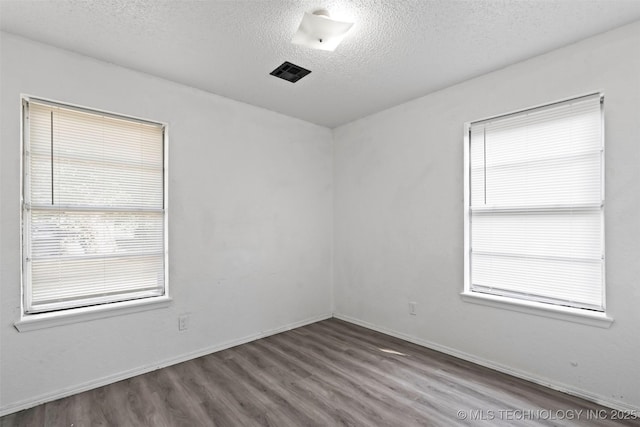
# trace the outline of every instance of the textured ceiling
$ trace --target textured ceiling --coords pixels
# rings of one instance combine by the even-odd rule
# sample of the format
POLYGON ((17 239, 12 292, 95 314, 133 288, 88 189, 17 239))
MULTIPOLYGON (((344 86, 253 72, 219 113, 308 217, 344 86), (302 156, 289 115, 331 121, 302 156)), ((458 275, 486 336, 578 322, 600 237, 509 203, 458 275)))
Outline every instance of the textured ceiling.
POLYGON ((640 19, 640 0, 302 0, 296 1, 274 0, 181 1, 141 0, 46 0, 30 1, 0 0, 0 26, 2 30, 127 67, 329 127, 334 127, 439 89, 571 43, 587 37, 640 19), (304 13, 319 9, 326 8, 335 18, 355 21, 354 27, 335 52, 317 51, 289 43, 304 13), (268 74, 286 59, 313 72, 295 85, 268 74))

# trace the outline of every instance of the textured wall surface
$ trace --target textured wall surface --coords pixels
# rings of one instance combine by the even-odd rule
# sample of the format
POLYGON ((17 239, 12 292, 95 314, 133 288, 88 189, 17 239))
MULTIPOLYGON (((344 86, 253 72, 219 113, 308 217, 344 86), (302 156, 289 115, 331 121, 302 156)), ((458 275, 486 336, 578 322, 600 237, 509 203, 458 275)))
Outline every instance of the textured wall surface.
POLYGON ((46 46, 2 34, 0 48, 1 95, 0 268, 0 411, 122 376, 268 332, 330 315, 331 209, 331 131, 322 127, 46 46), (173 303, 167 308, 20 333, 12 325, 20 317, 20 93, 166 122, 169 128, 169 281, 173 303), (190 314, 189 330, 178 332, 178 315, 190 314))
POLYGON ((333 302, 338 315, 620 407, 640 408, 639 335, 640 305, 640 167, 640 27, 637 23, 498 71, 340 127, 332 132, 324 128, 0 32, 0 413, 122 377, 277 330, 327 316, 333 302), (170 139, 169 213, 170 281, 174 301, 169 308, 22 333, 13 327, 20 310, 19 196, 20 162, 19 113, 22 93, 168 122, 170 139), (615 321, 609 330, 461 302, 463 250, 462 123, 599 89, 606 95, 606 192, 607 306, 615 321), (177 317, 185 312, 191 315, 189 331, 178 333, 177 317), (334 242, 334 288, 330 287, 332 238, 334 242), (417 301, 417 316, 408 316, 408 301, 417 301))
POLYGON ((621 407, 640 409, 640 334, 640 285, 640 119, 640 23, 636 23, 398 106, 334 130, 334 292, 337 315, 565 390, 621 407), (606 197, 605 215, 607 312, 615 322, 607 329, 463 302, 460 295, 463 289, 463 123, 594 91, 605 93, 606 197), (417 302, 416 316, 408 315, 408 302, 417 302))

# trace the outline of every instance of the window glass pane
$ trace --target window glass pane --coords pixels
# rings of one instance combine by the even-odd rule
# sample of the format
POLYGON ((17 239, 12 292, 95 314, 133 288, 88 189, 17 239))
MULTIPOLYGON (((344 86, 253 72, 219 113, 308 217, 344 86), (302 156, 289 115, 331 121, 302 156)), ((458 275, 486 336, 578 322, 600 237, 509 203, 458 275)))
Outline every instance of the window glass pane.
POLYGON ((29 151, 25 190, 26 207, 24 216, 29 226, 25 229, 28 242, 23 252, 26 259, 25 289, 28 312, 46 311, 164 294, 165 281, 164 145, 164 131, 162 126, 136 120, 31 101, 28 106, 28 139, 25 144, 29 151))
POLYGON ((537 301, 598 310, 604 310, 603 187, 602 103, 599 94, 472 124, 470 128, 469 165, 470 240, 471 251, 470 262, 471 290, 537 301))

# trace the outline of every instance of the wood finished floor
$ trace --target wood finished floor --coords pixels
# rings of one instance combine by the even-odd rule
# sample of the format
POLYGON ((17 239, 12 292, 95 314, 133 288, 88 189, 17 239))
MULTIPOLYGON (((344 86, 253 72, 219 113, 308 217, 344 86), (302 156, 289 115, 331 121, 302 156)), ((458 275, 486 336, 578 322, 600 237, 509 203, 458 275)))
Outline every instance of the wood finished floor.
POLYGON ((571 426, 640 425, 639 419, 612 421, 615 411, 388 336, 335 319, 330 319, 65 398, 0 418, 0 426, 154 426, 279 426, 450 426, 459 425, 514 426, 518 425, 571 426))

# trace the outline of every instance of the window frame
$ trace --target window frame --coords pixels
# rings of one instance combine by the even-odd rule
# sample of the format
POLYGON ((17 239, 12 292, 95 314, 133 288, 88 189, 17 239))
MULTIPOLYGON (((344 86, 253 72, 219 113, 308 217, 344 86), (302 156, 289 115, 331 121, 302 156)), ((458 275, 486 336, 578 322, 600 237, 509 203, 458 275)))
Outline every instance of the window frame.
POLYGON ((168 255, 168 229, 169 217, 168 194, 168 123, 78 105, 21 93, 20 100, 20 246, 21 267, 20 282, 20 319, 13 324, 18 331, 26 331, 142 311, 169 306, 171 302, 169 280, 168 255), (159 295, 151 295, 141 298, 130 298, 108 302, 90 302, 86 305, 68 308, 59 308, 42 312, 28 312, 31 284, 26 282, 31 279, 26 262, 26 254, 30 253, 31 238, 29 230, 31 216, 26 214, 27 193, 30 184, 27 173, 31 170, 27 153, 30 142, 28 115, 29 102, 33 102, 91 114, 97 114, 131 122, 151 124, 162 127, 162 170, 163 222, 162 226, 163 240, 163 263, 164 275, 163 292, 159 295))
MULTIPOLYGON (((462 300, 466 302, 546 317, 606 328, 610 326, 614 319, 606 313, 606 279, 603 261, 602 292, 602 301, 603 311, 597 311, 581 308, 536 301, 530 299, 484 293, 472 290, 471 275, 471 169, 470 146, 471 142, 470 131, 474 124, 520 114, 574 101, 583 98, 598 96, 602 105, 605 93, 599 91, 563 99, 488 117, 464 123, 463 177, 464 189, 464 246, 464 272, 463 277, 464 283, 461 295, 462 300)), ((603 150, 601 161, 601 189, 602 193, 601 228, 602 249, 604 254, 605 249, 604 232, 604 214, 605 210, 604 201, 605 158, 603 150)), ((605 128, 604 123, 604 110, 601 106, 602 147, 604 151, 605 128)))

